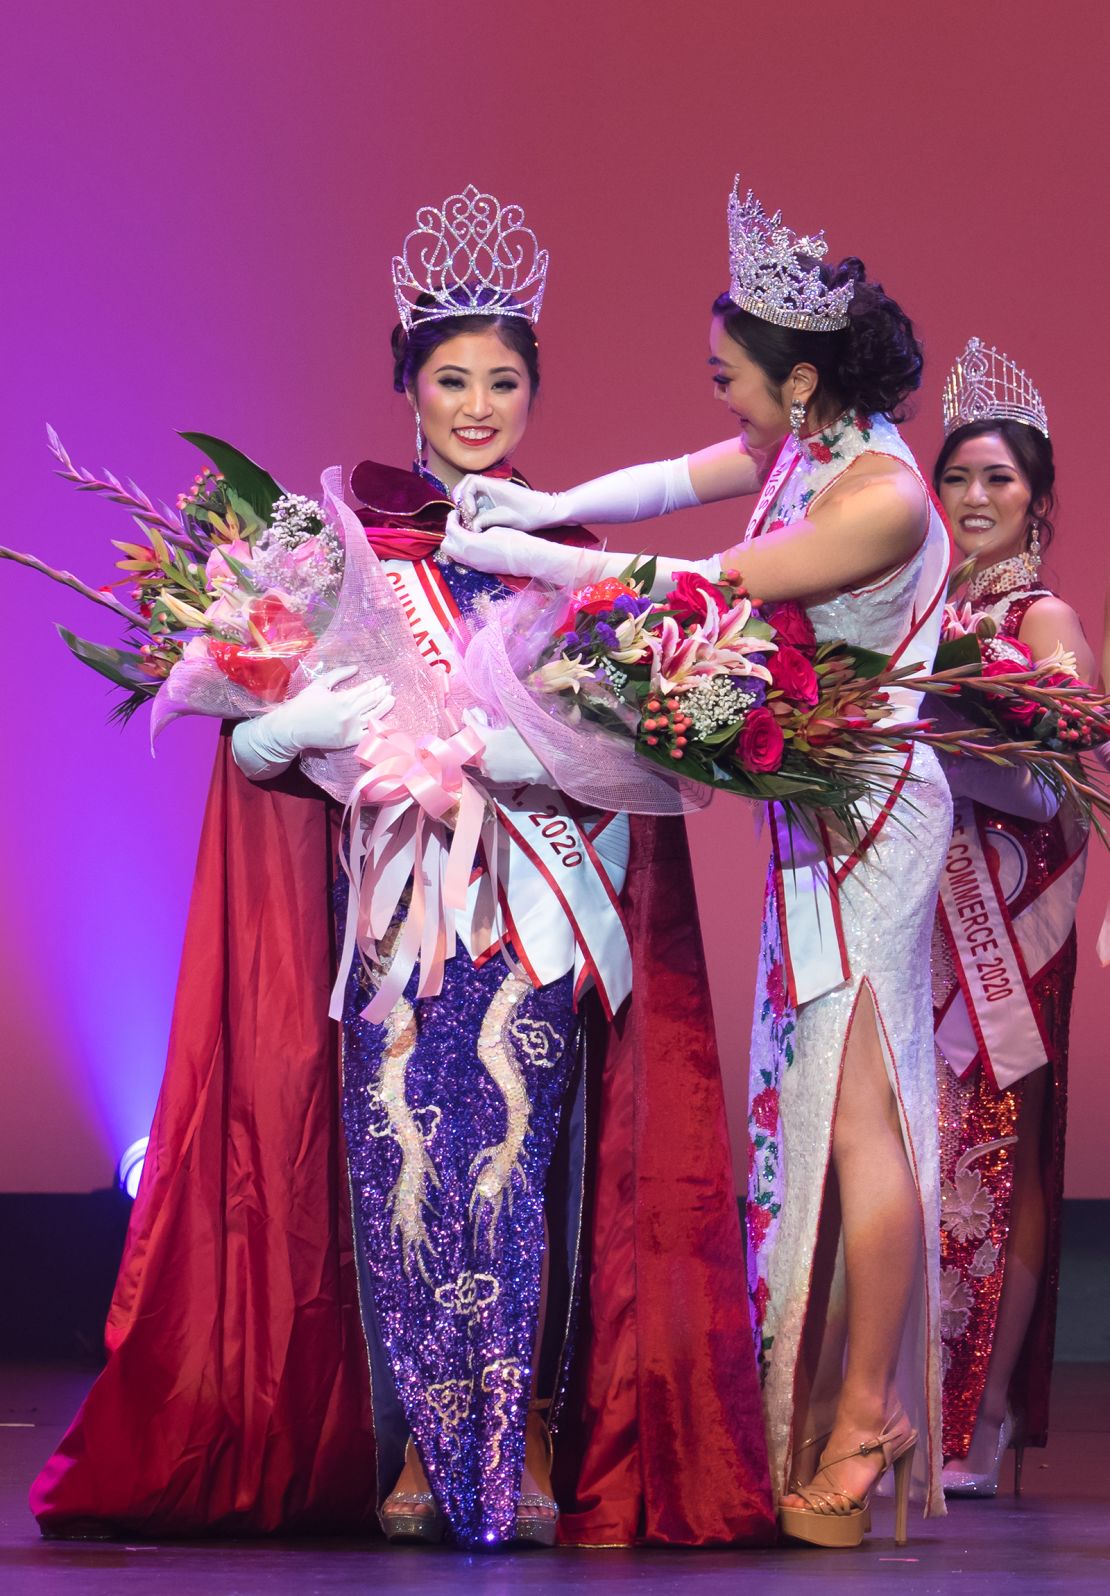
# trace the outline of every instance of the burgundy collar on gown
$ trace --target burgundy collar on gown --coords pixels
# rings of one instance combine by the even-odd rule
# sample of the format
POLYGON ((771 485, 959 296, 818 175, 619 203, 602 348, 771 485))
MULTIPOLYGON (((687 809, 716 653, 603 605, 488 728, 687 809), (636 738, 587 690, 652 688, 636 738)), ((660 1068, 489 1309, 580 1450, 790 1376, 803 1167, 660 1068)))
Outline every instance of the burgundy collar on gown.
MULTIPOLYGON (((359 503, 356 512, 366 528, 371 545, 380 559, 418 559, 431 557, 442 543, 445 523, 454 506, 439 485, 413 472, 368 460, 357 466, 351 476, 351 488, 359 503)), ((541 531, 540 537, 574 546, 596 546, 597 539, 583 526, 568 525, 541 531)), ((506 476, 525 487, 529 485, 519 471, 510 468, 488 472, 492 476, 506 476)), ((527 579, 504 578, 509 586, 525 586, 527 579)))

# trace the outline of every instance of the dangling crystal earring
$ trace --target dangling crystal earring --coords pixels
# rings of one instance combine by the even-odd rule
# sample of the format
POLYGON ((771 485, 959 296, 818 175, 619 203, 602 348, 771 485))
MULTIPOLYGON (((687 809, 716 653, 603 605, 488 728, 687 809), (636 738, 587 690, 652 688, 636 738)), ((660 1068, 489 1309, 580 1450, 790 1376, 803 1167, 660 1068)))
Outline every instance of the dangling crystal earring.
POLYGON ((414 413, 416 433, 416 451, 413 468, 417 473, 422 469, 425 463, 424 456, 424 437, 422 431, 420 412, 414 407, 414 413))
POLYGON ((1023 555, 1023 560, 1027 571, 1030 577, 1034 578, 1038 575, 1041 563, 1042 549, 1039 533, 1039 523, 1035 520, 1031 523, 1029 544, 1023 555))
POLYGON ((799 399, 794 399, 790 406, 790 431, 795 441, 800 439, 806 420, 806 404, 799 399))

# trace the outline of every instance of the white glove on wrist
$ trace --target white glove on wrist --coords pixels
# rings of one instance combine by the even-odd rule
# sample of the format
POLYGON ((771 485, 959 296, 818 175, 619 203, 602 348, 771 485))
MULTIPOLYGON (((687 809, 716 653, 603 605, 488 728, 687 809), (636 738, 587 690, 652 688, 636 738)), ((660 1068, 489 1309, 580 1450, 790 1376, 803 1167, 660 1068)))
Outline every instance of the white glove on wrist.
POLYGON ((464 527, 456 511, 447 520, 442 551, 449 558, 474 569, 505 576, 526 576, 549 582, 555 585, 583 585, 607 574, 606 568, 611 562, 616 570, 624 569, 616 556, 608 556, 602 552, 559 544, 506 528, 495 528, 481 534, 464 527))
POLYGON ((299 754, 307 749, 332 750, 356 745, 365 733, 370 717, 386 714, 395 701, 391 689, 382 677, 376 677, 351 688, 335 690, 337 684, 355 674, 356 666, 335 668, 321 674, 294 697, 257 718, 237 722, 232 732, 232 753, 238 767, 253 781, 280 775, 299 754))
POLYGON ((496 526, 528 532, 565 524, 635 522, 699 504, 691 479, 687 455, 677 459, 637 465, 614 472, 556 494, 540 493, 513 481, 471 475, 463 478, 452 494, 465 522, 480 533, 496 526))
POLYGON ((551 783, 550 775, 521 735, 511 726, 500 728, 491 727, 483 711, 469 708, 464 713, 463 719, 475 729, 484 740, 485 745, 480 764, 480 771, 493 784, 551 783))
POLYGON ((1045 824, 1058 813, 1060 801, 1058 795, 1029 767, 995 766, 972 757, 956 755, 945 757, 942 761, 951 791, 956 796, 968 798, 1021 819, 1045 824))
MULTIPOLYGON (((633 554, 615 553, 557 544, 507 527, 496 527, 484 532, 468 530, 456 511, 448 517, 441 550, 447 558, 474 569, 504 576, 530 577, 556 585, 577 587, 619 575, 633 562, 633 554)), ((658 558, 652 597, 662 597, 670 590, 676 576, 683 571, 697 572, 713 583, 720 577, 721 559, 716 554, 704 560, 658 558)))

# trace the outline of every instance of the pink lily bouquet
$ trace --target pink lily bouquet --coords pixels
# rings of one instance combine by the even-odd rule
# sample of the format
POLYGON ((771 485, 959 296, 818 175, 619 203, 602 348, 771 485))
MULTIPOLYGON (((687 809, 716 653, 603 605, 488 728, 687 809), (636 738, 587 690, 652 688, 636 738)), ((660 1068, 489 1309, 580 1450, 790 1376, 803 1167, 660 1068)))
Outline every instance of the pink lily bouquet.
POLYGON ((665 599, 656 603, 645 597, 654 580, 654 560, 571 594, 564 619, 527 680, 534 694, 561 695, 565 714, 595 721, 633 742, 641 756, 697 783, 755 798, 830 809, 846 815, 880 775, 882 757, 905 747, 907 725, 882 725, 891 713, 885 690, 901 673, 883 673, 884 659, 839 642, 818 644, 804 609, 793 603, 762 605, 752 600, 734 571, 712 584, 696 573, 683 573, 665 599))
POLYGON ((841 641, 818 643, 803 608, 793 603, 760 604, 749 596, 735 571, 713 584, 696 573, 683 573, 662 602, 647 599, 656 569, 652 560, 569 595, 564 618, 526 680, 533 694, 561 703, 561 714, 598 723, 634 745, 638 755, 698 784, 804 810, 828 809, 851 830, 856 804, 888 782, 892 762, 914 741, 926 741, 946 752, 1003 763, 1033 762, 1045 780, 1073 797, 1086 812, 1110 813, 1110 794, 1077 758, 1080 752, 1110 738, 1110 699, 1068 674, 1066 660, 1017 659, 1009 642, 994 651, 978 631, 955 640, 928 674, 841 641), (955 700, 971 724, 956 731, 938 730, 931 719, 893 720, 889 693, 899 687, 955 700))

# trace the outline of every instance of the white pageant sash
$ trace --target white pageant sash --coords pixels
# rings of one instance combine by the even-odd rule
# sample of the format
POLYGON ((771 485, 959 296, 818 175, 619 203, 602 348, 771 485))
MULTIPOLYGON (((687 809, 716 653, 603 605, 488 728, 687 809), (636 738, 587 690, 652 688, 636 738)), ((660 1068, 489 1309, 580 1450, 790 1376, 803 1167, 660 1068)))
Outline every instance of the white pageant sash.
MULTIPOLYGON (((592 977, 610 1018, 631 990, 632 962, 628 935, 616 893, 588 838, 601 815, 575 813, 565 795, 547 786, 531 785, 489 796, 496 825, 482 830, 487 870, 471 882, 466 908, 454 914, 454 928, 476 963, 486 960, 506 936, 533 983, 545 985, 571 971, 592 977)), ((431 561, 385 560, 382 565, 425 659, 449 678, 458 665, 465 631, 456 605, 440 569, 431 561)))
POLYGON ((584 972, 593 979, 607 1017, 611 1019, 632 988, 632 955, 627 928, 616 893, 589 840, 588 825, 600 817, 574 818, 561 795, 548 787, 536 785, 515 790, 509 798, 492 799, 499 823, 498 887, 509 934, 534 983, 547 984, 569 969, 564 928, 569 924, 574 940, 574 967, 578 977, 584 972), (563 913, 553 913, 552 897, 563 913))
POLYGON ((767 478, 743 536, 742 543, 748 543, 759 534, 762 528, 762 523, 789 476, 801 458, 798 445, 789 434, 785 439, 774 464, 767 478))
POLYGON ((954 1074, 961 1078, 980 1060, 997 1090, 1004 1091, 1049 1060, 1049 1052, 1031 984, 1059 951, 1071 930, 1086 868, 1085 837, 1078 828, 1068 837, 1069 859, 1022 912, 1013 918, 988 863, 986 843, 973 802, 965 798, 955 802, 953 836, 943 874, 939 906, 942 925, 953 955, 959 983, 936 1027, 937 1046, 954 1074))

